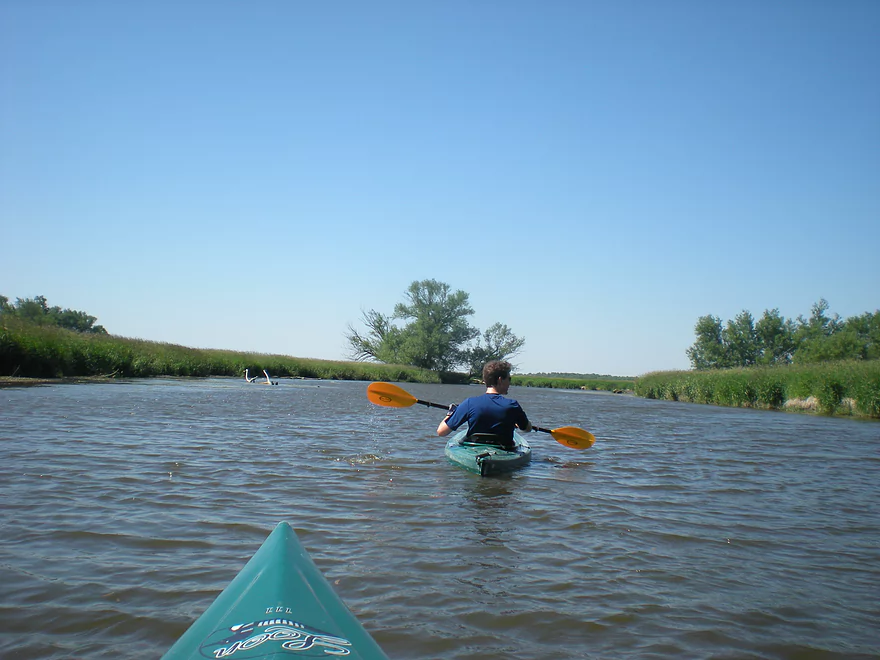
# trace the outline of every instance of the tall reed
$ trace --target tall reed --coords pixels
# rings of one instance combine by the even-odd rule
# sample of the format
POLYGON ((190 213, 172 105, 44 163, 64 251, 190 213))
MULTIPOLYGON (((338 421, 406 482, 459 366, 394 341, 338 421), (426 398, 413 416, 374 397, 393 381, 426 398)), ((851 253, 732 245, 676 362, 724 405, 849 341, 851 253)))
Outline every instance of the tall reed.
POLYGON ((814 364, 693 371, 672 371, 651 373, 637 379, 634 391, 636 395, 648 398, 705 403, 728 406, 774 409, 799 408, 814 409, 823 414, 849 414, 880 419, 880 360, 857 360, 814 364))

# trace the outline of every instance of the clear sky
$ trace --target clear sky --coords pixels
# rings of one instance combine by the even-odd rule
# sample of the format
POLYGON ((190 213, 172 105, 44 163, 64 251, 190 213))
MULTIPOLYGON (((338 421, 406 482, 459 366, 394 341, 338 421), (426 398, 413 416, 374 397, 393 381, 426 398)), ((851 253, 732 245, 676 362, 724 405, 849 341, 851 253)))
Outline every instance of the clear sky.
POLYGON ((526 340, 518 370, 638 375, 654 370, 686 368, 696 319, 709 313, 727 320, 746 308, 757 317, 770 307, 793 319, 823 296, 842 318, 878 309, 880 298, 880 6, 877 0, 728 1, 438 0, 388 2, 23 0, 0 1, 0 293, 12 299, 45 295, 51 304, 92 313, 112 334, 204 347, 345 360, 345 329, 370 308, 389 314, 413 280, 436 279, 469 293, 478 329, 500 320, 526 340))

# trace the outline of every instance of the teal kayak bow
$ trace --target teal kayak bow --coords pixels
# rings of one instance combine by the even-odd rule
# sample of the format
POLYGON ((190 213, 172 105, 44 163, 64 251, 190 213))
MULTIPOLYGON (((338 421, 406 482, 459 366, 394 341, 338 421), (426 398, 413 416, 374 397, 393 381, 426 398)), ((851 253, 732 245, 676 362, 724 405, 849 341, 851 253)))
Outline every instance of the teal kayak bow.
POLYGON ((228 586, 167 652, 162 660, 191 660, 208 658, 237 660, 347 657, 352 660, 388 660, 378 645, 336 594, 299 541, 289 523, 281 522, 228 586))

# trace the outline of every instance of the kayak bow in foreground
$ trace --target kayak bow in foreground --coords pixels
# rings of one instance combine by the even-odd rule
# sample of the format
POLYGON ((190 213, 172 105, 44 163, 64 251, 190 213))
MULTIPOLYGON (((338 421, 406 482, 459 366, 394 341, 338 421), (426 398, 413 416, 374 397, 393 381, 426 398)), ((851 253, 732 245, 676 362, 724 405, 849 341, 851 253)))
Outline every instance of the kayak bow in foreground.
POLYGON ((320 572, 288 523, 281 521, 245 566, 209 607, 165 654, 162 660, 189 660, 207 658, 229 658, 233 660, 348 657, 353 660, 388 660, 386 655, 349 610, 320 572))

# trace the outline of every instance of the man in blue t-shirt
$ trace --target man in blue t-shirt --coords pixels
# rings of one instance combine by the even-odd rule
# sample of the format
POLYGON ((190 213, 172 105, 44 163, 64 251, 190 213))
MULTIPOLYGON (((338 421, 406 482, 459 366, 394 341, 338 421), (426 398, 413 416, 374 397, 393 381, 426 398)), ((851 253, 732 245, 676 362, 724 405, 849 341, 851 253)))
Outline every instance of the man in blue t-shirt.
POLYGON ((483 367, 483 380, 487 387, 486 393, 480 396, 466 398, 459 406, 450 406, 450 411, 438 427, 437 432, 438 436, 446 436, 467 421, 468 427, 467 438, 475 441, 474 434, 480 434, 480 442, 496 443, 506 447, 512 447, 514 427, 528 433, 532 427, 525 413, 516 400, 505 397, 509 390, 511 365, 505 361, 491 361, 483 367))

